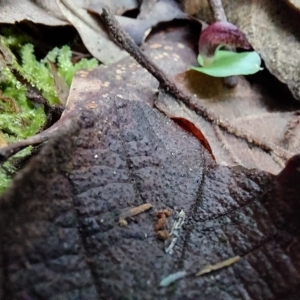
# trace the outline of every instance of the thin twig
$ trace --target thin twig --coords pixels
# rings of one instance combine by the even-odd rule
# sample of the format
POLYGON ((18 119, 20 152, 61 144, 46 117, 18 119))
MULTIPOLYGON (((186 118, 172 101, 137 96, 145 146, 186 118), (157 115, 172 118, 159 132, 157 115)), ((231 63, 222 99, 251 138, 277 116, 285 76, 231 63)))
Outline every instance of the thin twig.
POLYGON ((227 20, 224 9, 223 10, 222 0, 208 0, 208 2, 210 9, 213 14, 215 22, 216 21, 227 21, 227 20))
POLYGON ((235 136, 236 137, 241 139, 256 147, 260 148, 266 152, 275 154, 277 156, 287 160, 293 155, 291 153, 265 141, 259 141, 249 133, 242 130, 237 127, 232 125, 227 121, 220 119, 215 113, 200 105, 195 103, 192 98, 176 86, 175 82, 171 79, 151 61, 144 54, 127 33, 122 29, 112 13, 110 12, 108 8, 103 8, 103 11, 101 15, 103 21, 107 28, 109 33, 120 47, 126 50, 137 62, 151 73, 160 83, 160 92, 173 96, 178 102, 182 102, 190 109, 210 123, 215 125, 222 129, 226 132, 235 136))
POLYGON ((217 263, 213 265, 208 265, 206 266, 195 275, 197 276, 201 276, 205 274, 210 273, 216 270, 222 269, 223 268, 228 267, 234 264, 240 260, 240 256, 236 256, 231 258, 230 258, 221 262, 217 263))
POLYGON ((4 163, 4 162, 12 156, 16 154, 16 153, 29 146, 33 146, 38 145, 46 141, 50 138, 54 136, 57 131, 62 127, 69 127, 71 122, 72 117, 71 116, 75 114, 72 112, 68 112, 70 113, 67 113, 58 121, 52 126, 45 130, 33 136, 15 143, 9 145, 0 149, 0 164, 4 163))

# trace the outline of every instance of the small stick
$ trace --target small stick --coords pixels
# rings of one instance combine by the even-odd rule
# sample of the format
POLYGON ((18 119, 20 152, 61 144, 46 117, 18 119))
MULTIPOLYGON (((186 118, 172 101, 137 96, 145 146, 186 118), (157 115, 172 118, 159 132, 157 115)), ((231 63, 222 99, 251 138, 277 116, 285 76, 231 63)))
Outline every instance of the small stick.
POLYGON ((223 10, 222 0, 208 0, 208 2, 210 9, 213 14, 215 21, 227 21, 227 20, 224 9, 223 10))
POLYGON ((124 226, 128 225, 127 224, 126 218, 132 217, 152 208, 152 204, 148 203, 146 203, 139 206, 135 207, 134 207, 121 214, 119 217, 119 225, 124 226))
POLYGON ((208 273, 227 267, 232 266, 230 265, 234 264, 240 260, 240 256, 237 256, 233 257, 218 263, 213 265, 208 265, 206 266, 195 275, 197 276, 201 276, 208 273))
POLYGON ((16 153, 29 146, 33 146, 38 145, 46 141, 50 138, 54 136, 57 131, 62 127, 70 127, 72 122, 72 118, 70 117, 75 113, 71 112, 70 112, 65 114, 62 118, 53 125, 47 129, 33 136, 15 143, 9 145, 0 149, 0 164, 4 163, 4 162, 12 156, 16 154, 16 153))
POLYGON ((107 28, 109 33, 120 47, 126 50, 133 58, 159 81, 160 85, 159 89, 162 94, 164 93, 173 96, 179 103, 182 102, 190 109, 208 122, 219 127, 228 133, 233 135, 238 138, 244 140, 248 143, 261 149, 268 153, 270 153, 287 160, 293 155, 290 152, 282 149, 277 146, 265 141, 259 141, 250 134, 232 125, 227 121, 220 119, 215 113, 204 107, 195 103, 192 98, 183 91, 177 87, 175 82, 171 79, 151 61, 144 54, 131 38, 120 26, 118 22, 108 8, 103 8, 101 16, 103 21, 107 28))

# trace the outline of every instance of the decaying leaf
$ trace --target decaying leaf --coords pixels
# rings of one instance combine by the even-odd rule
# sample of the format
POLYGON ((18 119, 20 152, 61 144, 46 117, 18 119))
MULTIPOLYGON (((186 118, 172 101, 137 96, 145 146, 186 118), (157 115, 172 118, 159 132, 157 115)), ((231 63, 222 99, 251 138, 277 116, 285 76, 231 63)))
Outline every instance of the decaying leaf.
MULTIPOLYGON (((116 18, 122 27, 131 37, 137 45, 140 45, 150 32, 152 28, 161 22, 165 22, 170 21, 174 19, 187 19, 187 16, 174 1, 166 0, 161 0, 159 1, 145 2, 141 5, 140 12, 136 19, 131 18, 122 16, 116 16, 116 18)), ((89 11, 96 13, 100 15, 102 12, 102 7, 98 4, 96 9, 94 5, 93 8, 89 7, 89 11)))
POLYGON ((61 11, 64 15, 67 20, 76 28, 82 39, 85 45, 93 56, 95 57, 105 64, 109 64, 117 61, 128 55, 125 51, 122 50, 111 41, 108 37, 105 31, 100 26, 98 22, 87 12, 86 3, 85 1, 77 1, 76 5, 74 5, 74 2, 69 0, 57 0, 58 5, 61 11))
POLYGON ((55 1, 51 1, 52 3, 45 1, 36 1, 36 4, 34 1, 26 0, 11 1, 9 0, 0 0, 0 17, 1 23, 5 23, 12 24, 26 20, 30 21, 34 23, 43 24, 51 26, 59 26, 69 24, 65 20, 60 18, 61 15, 56 11, 55 1), (36 5, 43 3, 45 4, 42 6, 36 5), (47 8, 47 10, 44 9, 47 8))
POLYGON ((298 0, 285 0, 295 8, 299 10, 300 10, 300 1, 298 0))
POLYGON ((88 110, 76 106, 78 114, 42 151, 24 170, 17 175, 12 187, 1 198, 0 223, 1 255, 2 267, 1 286, 6 286, 0 297, 11 299, 24 297, 40 299, 60 297, 66 298, 103 299, 111 298, 168 299, 195 299, 201 296, 205 299, 275 299, 291 299, 299 294, 299 209, 298 201, 299 187, 299 157, 295 157, 277 177, 261 171, 242 169, 236 170, 215 165, 199 142, 161 114, 141 102, 125 100, 119 97, 89 97, 81 99, 86 106, 96 99, 98 106, 88 110), (171 219, 175 220, 176 212, 183 208, 186 213, 186 221, 174 245, 172 255, 165 253, 163 243, 152 238, 153 225, 157 217, 154 212, 162 208, 172 212, 171 219), (169 286, 160 288, 161 279, 180 270, 195 272, 207 265, 237 255, 244 257, 238 263, 217 271, 216 276, 185 277, 169 286), (146 202, 153 203, 153 211, 133 217, 136 221, 123 228, 118 225, 118 218, 123 208, 139 205, 146 202))
POLYGON ((85 3, 87 9, 92 11, 97 12, 100 14, 103 7, 109 7, 112 13, 116 15, 121 15, 128 11, 136 9, 138 9, 139 5, 138 0, 91 0, 87 2, 89 3, 85 3))

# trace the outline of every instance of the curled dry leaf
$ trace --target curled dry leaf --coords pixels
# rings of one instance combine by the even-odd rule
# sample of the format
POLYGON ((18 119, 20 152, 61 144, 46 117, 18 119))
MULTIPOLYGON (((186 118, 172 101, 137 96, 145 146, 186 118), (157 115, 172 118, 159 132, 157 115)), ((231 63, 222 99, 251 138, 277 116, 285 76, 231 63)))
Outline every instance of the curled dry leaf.
POLYGON ((114 14, 117 15, 121 15, 128 11, 136 9, 138 9, 138 1, 134 0, 91 0, 87 2, 89 3, 81 2, 86 4, 86 9, 96 12, 101 13, 103 7, 109 7, 110 11, 114 14))
MULTIPOLYGON (((137 45, 140 45, 150 32, 152 28, 161 22, 165 22, 170 21, 174 19, 187 19, 187 15, 184 13, 182 11, 177 4, 172 1, 164 0, 159 1, 145 2, 141 5, 140 12, 136 19, 123 16, 115 16, 121 26, 131 37, 137 45)), ((101 15, 102 11, 102 7, 98 3, 97 7, 89 7, 89 11, 101 15)), ((111 12, 115 11, 110 9, 111 12)))
POLYGON ((286 0, 289 4, 293 6, 295 9, 300 10, 300 1, 298 0, 286 0))
POLYGON ((105 30, 102 29, 97 21, 87 12, 86 3, 85 1, 77 1, 76 5, 74 5, 74 2, 69 0, 57 0, 57 3, 61 11, 67 20, 76 28, 82 39, 85 45, 92 55, 98 59, 105 64, 109 64, 117 61, 129 55, 112 42, 108 36, 105 30))
POLYGON ((43 24, 51 26, 55 26, 68 25, 68 22, 62 18, 61 14, 57 10, 54 0, 51 5, 49 1, 38 1, 34 2, 29 0, 20 0, 16 1, 6 0, 0 0, 0 17, 1 23, 5 23, 12 24, 26 20, 35 23, 43 24), (36 4, 41 4, 45 4, 40 6, 36 4))

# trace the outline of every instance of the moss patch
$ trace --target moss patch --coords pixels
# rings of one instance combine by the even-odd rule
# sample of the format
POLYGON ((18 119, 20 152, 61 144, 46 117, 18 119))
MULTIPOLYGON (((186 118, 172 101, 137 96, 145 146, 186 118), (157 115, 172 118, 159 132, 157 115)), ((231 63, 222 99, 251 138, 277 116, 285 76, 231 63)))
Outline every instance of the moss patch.
MULTIPOLYGON (((60 103, 59 97, 55 83, 54 77, 58 75, 63 82, 69 87, 77 70, 82 69, 90 69, 96 67, 99 62, 95 59, 82 59, 74 65, 71 60, 72 56, 72 52, 69 46, 65 46, 51 50, 43 59, 37 60, 34 51, 34 47, 29 38, 22 35, 14 35, 8 32, 7 36, 0 35, 0 65, 1 69, 0 78, 0 133, 2 138, 0 142, 0 146, 21 140, 33 135, 38 132, 45 122, 46 118, 42 105, 35 105, 28 101, 26 95, 27 89, 23 82, 27 81, 30 85, 39 89, 50 104, 60 103), (55 70, 56 74, 53 73, 53 65, 55 70)), ((0 193, 4 190, 10 180, 11 173, 15 172, 13 171, 9 163, 4 166, 0 167, 0 193)), ((20 155, 28 155, 28 150, 27 153, 20 155)))

